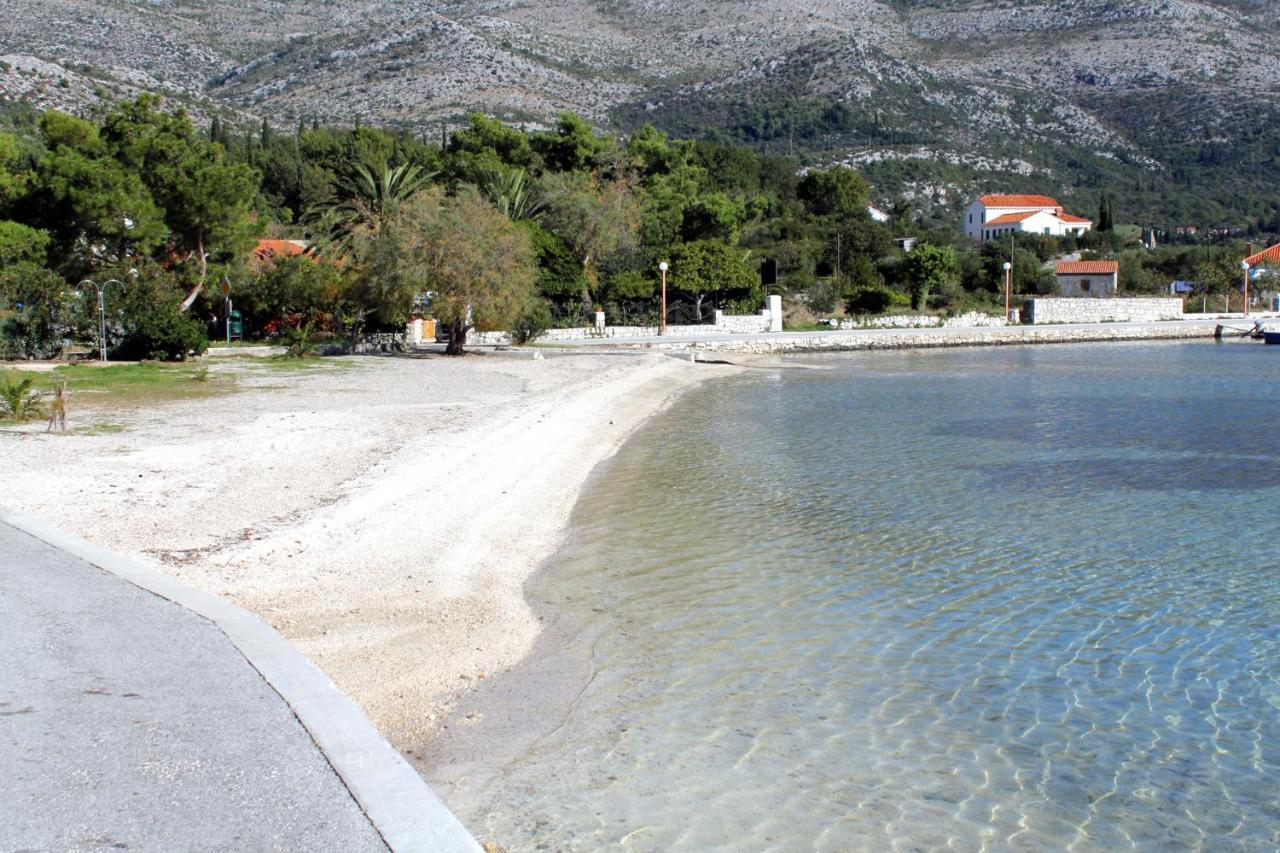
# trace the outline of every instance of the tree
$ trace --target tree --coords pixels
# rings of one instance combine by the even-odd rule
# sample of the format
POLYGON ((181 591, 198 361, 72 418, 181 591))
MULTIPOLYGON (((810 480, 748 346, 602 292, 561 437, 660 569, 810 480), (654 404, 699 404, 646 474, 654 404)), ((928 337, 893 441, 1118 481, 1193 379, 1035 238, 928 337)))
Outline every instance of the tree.
POLYGON ((954 276, 958 264, 954 249, 948 246, 937 246, 926 243, 919 243, 902 260, 900 264, 900 274, 911 296, 913 309, 921 310, 926 307, 929 294, 947 284, 954 276))
POLYGON ((843 166, 837 166, 825 171, 809 171, 799 182, 798 196, 815 216, 830 217, 838 221, 866 218, 869 195, 869 187, 866 181, 858 172, 843 166))
POLYGON ((359 230, 376 234, 386 222, 394 218, 400 208, 427 184, 431 176, 424 173, 417 165, 404 164, 394 167, 362 163, 355 165, 353 177, 344 182, 343 194, 317 207, 310 217, 320 223, 341 253, 348 248, 352 235, 359 230))
POLYGON ((246 252, 259 230, 252 215, 252 205, 262 177, 246 165, 229 162, 222 147, 201 138, 183 109, 172 113, 161 111, 159 97, 146 94, 113 109, 104 120, 102 135, 116 159, 141 178, 160 207, 169 232, 168 247, 172 253, 195 261, 197 268, 196 280, 181 303, 181 311, 187 311, 202 291, 208 277, 208 261, 215 248, 231 258, 246 252))
POLYGON ((535 136, 531 143, 533 150, 540 154, 547 169, 559 172, 582 172, 594 170, 604 163, 612 145, 611 141, 596 135, 588 122, 573 113, 566 112, 561 114, 553 131, 535 136))
POLYGON ((529 241, 524 229, 506 218, 472 190, 447 198, 439 189, 419 194, 402 209, 383 235, 395 241, 397 268, 377 270, 380 274, 396 276, 416 292, 434 292, 430 310, 449 331, 448 355, 460 355, 464 350, 468 333, 472 328, 495 329, 510 324, 533 297, 534 265, 529 241))
POLYGON ((568 244, 581 263, 583 271, 583 302, 588 306, 594 302, 599 281, 598 268, 600 263, 610 257, 634 248, 640 210, 634 196, 625 184, 601 182, 586 174, 569 172, 549 175, 543 181, 544 211, 542 217, 544 224, 568 244))
POLYGON ((1097 230, 1101 232, 1111 232, 1114 228, 1114 223, 1110 200, 1105 192, 1100 194, 1099 203, 1098 225, 1097 230))
POLYGON ((533 184, 523 169, 500 166, 484 171, 480 177, 478 185, 483 194, 506 216, 513 221, 533 219, 542 208, 542 204, 537 198, 533 184))
POLYGON ((751 252, 720 241, 708 240, 680 244, 674 248, 670 263, 669 286, 675 291, 693 299, 697 319, 701 321, 704 300, 709 297, 720 303, 729 302, 739 309, 752 310, 759 305, 761 298, 759 275, 757 269, 747 262, 751 252))
POLYGON ((96 126, 85 120, 51 110, 41 118, 41 130, 47 149, 38 164, 38 186, 33 201, 40 221, 54 237, 53 264, 72 278, 140 253, 148 253, 169 236, 162 213, 139 175, 114 158, 96 126))

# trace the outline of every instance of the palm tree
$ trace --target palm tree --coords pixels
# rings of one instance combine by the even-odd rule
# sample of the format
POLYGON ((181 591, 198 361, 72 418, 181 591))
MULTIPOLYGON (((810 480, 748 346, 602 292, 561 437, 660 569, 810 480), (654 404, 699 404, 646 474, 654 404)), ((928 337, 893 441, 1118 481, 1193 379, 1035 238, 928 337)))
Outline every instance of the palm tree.
POLYGON ((393 167, 386 164, 356 164, 353 176, 343 181, 340 194, 317 206, 310 212, 309 218, 321 225, 322 230, 328 234, 333 244, 343 251, 348 247, 353 234, 362 229, 374 235, 392 217, 399 207, 421 189, 435 176, 435 172, 426 172, 420 166, 406 163, 393 167))
POLYGON ((543 206, 534 193, 532 183, 524 169, 499 167, 482 172, 479 183, 481 191, 510 221, 533 219, 540 212, 543 206))

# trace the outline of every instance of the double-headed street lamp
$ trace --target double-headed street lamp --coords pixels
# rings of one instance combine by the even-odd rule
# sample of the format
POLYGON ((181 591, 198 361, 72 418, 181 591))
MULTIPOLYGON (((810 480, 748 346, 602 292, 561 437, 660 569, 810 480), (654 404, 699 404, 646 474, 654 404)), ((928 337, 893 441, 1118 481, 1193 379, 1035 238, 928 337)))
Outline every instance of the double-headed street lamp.
MULTIPOLYGON (((91 280, 87 279, 78 284, 77 289, 82 289, 87 285, 93 286, 97 294, 99 326, 99 341, 100 361, 104 362, 107 360, 106 345, 105 313, 105 289, 112 284, 119 285, 122 290, 125 286, 125 282, 117 279, 110 279, 100 284, 91 280)), ((138 269, 131 269, 129 273, 130 277, 136 280, 138 273, 138 269)))
POLYGON ((1005 275, 1005 321, 1007 325, 1010 321, 1011 315, 1011 278, 1012 264, 1009 262, 1003 262, 1003 268, 1005 275))
POLYGON ((660 336, 667 334, 667 272, 670 266, 664 261, 659 263, 659 268, 661 275, 661 310, 659 332, 660 336))

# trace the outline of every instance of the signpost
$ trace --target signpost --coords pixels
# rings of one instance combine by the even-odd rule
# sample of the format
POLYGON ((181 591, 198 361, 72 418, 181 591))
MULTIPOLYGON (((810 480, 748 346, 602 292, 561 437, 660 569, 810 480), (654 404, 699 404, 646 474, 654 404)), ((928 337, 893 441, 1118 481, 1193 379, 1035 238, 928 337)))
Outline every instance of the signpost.
POLYGON ((221 291, 224 297, 224 320, 226 343, 230 348, 231 338, 231 318, 232 304, 230 296, 231 286, 229 279, 224 276, 221 286, 221 291))

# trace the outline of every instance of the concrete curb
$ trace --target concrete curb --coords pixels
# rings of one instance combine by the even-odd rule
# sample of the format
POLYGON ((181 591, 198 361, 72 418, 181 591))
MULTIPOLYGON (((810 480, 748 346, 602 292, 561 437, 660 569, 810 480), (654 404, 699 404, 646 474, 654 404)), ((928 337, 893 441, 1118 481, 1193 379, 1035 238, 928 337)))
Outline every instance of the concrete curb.
POLYGON ((1 521, 143 589, 198 614, 220 628, 269 685, 284 699, 392 851, 412 851, 480 851, 480 845, 397 751, 376 730, 354 702, 283 637, 256 615, 215 595, 194 588, 30 516, 0 508, 1 521))

